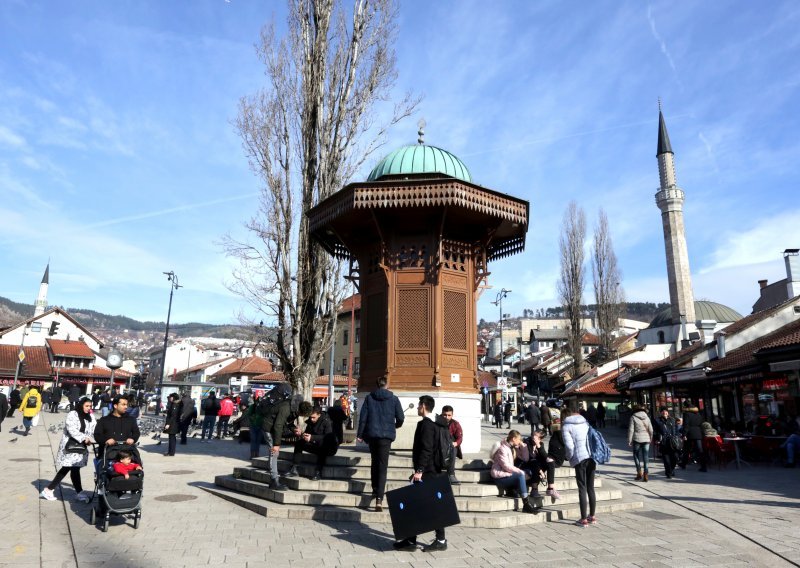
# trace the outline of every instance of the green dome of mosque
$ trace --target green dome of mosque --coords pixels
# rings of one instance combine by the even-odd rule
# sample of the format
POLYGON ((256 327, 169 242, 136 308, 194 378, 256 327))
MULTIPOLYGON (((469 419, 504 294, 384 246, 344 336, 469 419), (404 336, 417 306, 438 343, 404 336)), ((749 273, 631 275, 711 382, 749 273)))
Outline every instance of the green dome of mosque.
POLYGON ((427 173, 437 173, 447 175, 468 182, 472 181, 470 173, 464 163, 454 155, 440 148, 423 144, 402 146, 385 157, 373 168, 366 181, 374 181, 388 175, 420 174, 427 173))
MULTIPOLYGON (((708 301, 695 301, 695 320, 713 320, 719 323, 731 323, 743 318, 743 316, 733 309, 729 307, 719 303, 708 301)), ((649 328, 655 328, 667 326, 679 323, 672 321, 671 312, 671 308, 666 308, 660 311, 650 323, 649 328)))

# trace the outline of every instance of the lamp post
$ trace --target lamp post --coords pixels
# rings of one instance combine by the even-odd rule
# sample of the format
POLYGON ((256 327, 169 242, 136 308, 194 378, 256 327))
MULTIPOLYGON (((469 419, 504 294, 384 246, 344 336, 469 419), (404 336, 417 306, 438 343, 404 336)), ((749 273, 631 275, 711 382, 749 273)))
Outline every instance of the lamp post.
POLYGON ((163 345, 163 352, 158 387, 158 397, 155 412, 156 416, 160 413, 162 401, 163 383, 164 377, 166 370, 166 360, 168 341, 169 328, 173 295, 174 291, 181 287, 178 282, 178 276, 172 271, 164 272, 170 284, 170 292, 168 312, 165 335, 163 345))
POLYGON ((491 304, 499 306, 500 321, 499 319, 500 339, 500 377, 504 378, 504 363, 503 340, 503 319, 502 300, 512 291, 508 289, 503 288, 497 293, 496 300, 491 304))

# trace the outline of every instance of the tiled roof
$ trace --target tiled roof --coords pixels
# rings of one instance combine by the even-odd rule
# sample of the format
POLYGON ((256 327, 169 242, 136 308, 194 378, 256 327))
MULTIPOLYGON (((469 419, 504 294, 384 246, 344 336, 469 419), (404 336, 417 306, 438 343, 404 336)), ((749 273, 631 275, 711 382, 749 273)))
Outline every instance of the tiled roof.
POLYGON ((587 394, 596 394, 619 395, 619 391, 616 389, 614 381, 620 374, 620 370, 615 369, 598 377, 593 377, 583 381, 576 381, 562 393, 563 397, 574 393, 587 394))
POLYGON ((253 381, 284 381, 284 374, 280 371, 274 371, 272 372, 264 373, 256 376, 251 379, 253 381))
POLYGON ((355 294, 343 300, 339 312, 340 316, 353 311, 359 311, 361 307, 361 294, 355 294))
POLYGON ((725 357, 723 358, 710 361, 707 365, 711 367, 713 373, 718 373, 733 370, 740 367, 759 364, 753 354, 768 345, 783 341, 786 338, 796 337, 795 342, 800 336, 800 319, 780 328, 773 332, 748 343, 736 349, 727 352, 725 357))
POLYGON ((582 345, 600 345, 600 338, 596 335, 588 332, 584 332, 581 337, 581 341, 582 345))
MULTIPOLYGON (((102 379, 109 380, 111 376, 111 370, 103 367, 84 368, 60 367, 53 368, 54 377, 57 371, 59 378, 76 377, 99 378, 102 379)), ((115 379, 129 378, 132 374, 119 369, 115 373, 115 379)))
POLYGON ((204 369, 231 359, 235 356, 231 355, 230 356, 218 358, 210 361, 193 366, 178 372, 177 374, 180 375, 192 373, 192 372, 204 369))
MULTIPOLYGON (((252 381, 271 381, 271 382, 284 380, 284 374, 280 371, 275 371, 253 377, 252 381)), ((334 375, 334 386, 347 386, 348 382, 348 376, 344 375, 334 375)), ((329 375, 319 375, 315 381, 315 385, 320 386, 327 386, 329 383, 329 375)), ((356 389, 358 385, 358 378, 354 376, 351 380, 351 386, 356 389)))
MULTIPOLYGON (((51 374, 51 368, 46 346, 31 346, 29 347, 24 347, 25 358, 19 379, 23 381, 26 377, 45 378, 49 378, 51 374)), ((0 345, 0 376, 13 378, 16 370, 20 348, 13 345, 0 345)))
POLYGON ((798 330, 781 336, 760 347, 759 351, 762 351, 784 347, 795 346, 800 345, 800 330, 798 330))
POLYGON ((216 373, 217 377, 224 375, 245 374, 259 375, 265 373, 269 373, 273 371, 272 363, 268 360, 257 356, 251 356, 243 359, 237 359, 216 373))
POLYGON ((79 358, 94 359, 95 355, 89 347, 82 341, 68 340, 46 339, 47 343, 52 353, 55 357, 64 357, 79 358))

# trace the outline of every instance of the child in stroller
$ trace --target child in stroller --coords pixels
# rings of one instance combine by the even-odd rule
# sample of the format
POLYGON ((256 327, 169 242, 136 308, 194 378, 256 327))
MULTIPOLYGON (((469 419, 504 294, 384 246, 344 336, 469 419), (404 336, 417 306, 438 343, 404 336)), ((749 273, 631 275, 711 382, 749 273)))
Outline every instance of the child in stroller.
POLYGON ((143 487, 143 475, 141 458, 137 448, 133 445, 121 444, 105 445, 95 460, 95 494, 97 498, 97 505, 92 507, 90 521, 95 524, 98 518, 102 521, 102 529, 105 533, 108 529, 111 515, 115 515, 132 518, 134 528, 138 528, 141 512, 141 502, 143 487))

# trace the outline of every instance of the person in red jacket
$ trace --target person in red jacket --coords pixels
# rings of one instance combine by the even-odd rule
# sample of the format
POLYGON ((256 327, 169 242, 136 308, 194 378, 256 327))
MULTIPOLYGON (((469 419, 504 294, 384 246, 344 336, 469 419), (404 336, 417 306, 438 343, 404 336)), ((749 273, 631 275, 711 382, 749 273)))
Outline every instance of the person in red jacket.
POLYGON ((442 411, 441 415, 448 423, 449 431, 453 439, 453 444, 452 455, 448 472, 449 480, 452 485, 459 485, 460 481, 455 477, 455 464, 456 458, 463 459, 461 447, 463 436, 463 431, 458 421, 453 418, 453 410, 452 406, 447 405, 442 407, 442 411))
POLYGON ((118 460, 112 465, 114 472, 124 476, 128 480, 131 472, 142 469, 141 465, 132 462, 132 455, 130 452, 120 451, 118 455, 118 460))
POLYGON ((220 402, 220 409, 218 414, 217 433, 216 438, 218 439, 223 438, 228 436, 228 424, 233 414, 235 405, 229 393, 224 396, 220 402))

